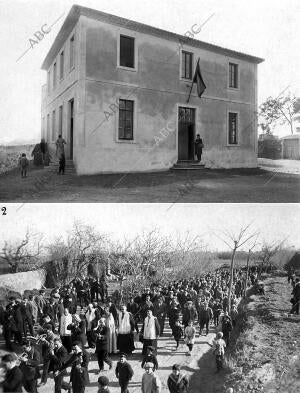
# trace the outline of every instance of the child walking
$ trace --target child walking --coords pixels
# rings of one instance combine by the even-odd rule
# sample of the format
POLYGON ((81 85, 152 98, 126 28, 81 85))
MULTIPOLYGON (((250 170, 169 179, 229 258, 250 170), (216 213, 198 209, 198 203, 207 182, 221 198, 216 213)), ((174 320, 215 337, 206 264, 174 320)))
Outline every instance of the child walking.
POLYGON ((183 333, 184 335, 183 329, 181 325, 179 320, 176 320, 173 330, 173 335, 176 342, 176 346, 175 351, 178 349, 180 340, 183 338, 183 333))
POLYGON ((193 322, 191 319, 188 323, 188 325, 185 329, 185 341, 189 350, 187 353, 188 356, 191 356, 192 351, 195 340, 196 330, 194 326, 193 327, 193 322))
POLYGON ((25 153, 22 153, 22 154, 19 159, 19 164, 21 171, 21 177, 23 178, 27 177, 27 169, 29 165, 29 162, 27 158, 25 153))

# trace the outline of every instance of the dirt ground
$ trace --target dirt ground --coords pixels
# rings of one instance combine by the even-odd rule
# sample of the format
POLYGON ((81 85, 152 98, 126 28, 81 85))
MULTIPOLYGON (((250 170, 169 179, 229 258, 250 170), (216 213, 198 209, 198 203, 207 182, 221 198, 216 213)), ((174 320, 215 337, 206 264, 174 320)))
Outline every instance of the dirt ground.
POLYGON ((56 175, 52 169, 30 168, 27 179, 21 179, 19 172, 16 170, 0 175, 0 202, 40 202, 44 203, 53 202, 65 203, 70 202, 115 202, 138 203, 142 202, 157 203, 206 203, 210 202, 223 203, 269 203, 292 202, 296 203, 300 201, 300 175, 265 171, 261 169, 204 170, 194 171, 181 171, 175 172, 171 171, 151 173, 112 174, 108 175, 78 176, 69 173, 63 176, 56 175))
POLYGON ((287 282, 287 277, 275 276, 265 279, 265 295, 252 295, 247 306, 247 329, 238 337, 233 354, 233 358, 228 364, 231 372, 225 376, 225 386, 234 386, 234 393, 239 392, 243 393, 254 392, 279 393, 295 393, 300 391, 300 316, 291 316, 289 312, 291 308, 290 300, 292 287, 287 282))

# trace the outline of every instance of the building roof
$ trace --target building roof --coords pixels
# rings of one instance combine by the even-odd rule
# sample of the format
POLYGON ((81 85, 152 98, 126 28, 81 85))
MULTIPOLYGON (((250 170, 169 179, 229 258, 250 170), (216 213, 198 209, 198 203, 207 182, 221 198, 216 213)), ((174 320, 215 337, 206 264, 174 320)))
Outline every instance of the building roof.
POLYGON ((186 36, 178 34, 154 27, 141 23, 93 9, 77 5, 73 5, 51 47, 42 65, 42 69, 47 70, 50 66, 59 49, 61 48, 76 24, 80 16, 84 16, 88 18, 123 27, 128 29, 163 38, 168 40, 180 42, 187 42, 191 46, 230 56, 239 58, 254 63, 258 64, 264 61, 264 59, 240 52, 232 50, 198 40, 190 38, 186 36))

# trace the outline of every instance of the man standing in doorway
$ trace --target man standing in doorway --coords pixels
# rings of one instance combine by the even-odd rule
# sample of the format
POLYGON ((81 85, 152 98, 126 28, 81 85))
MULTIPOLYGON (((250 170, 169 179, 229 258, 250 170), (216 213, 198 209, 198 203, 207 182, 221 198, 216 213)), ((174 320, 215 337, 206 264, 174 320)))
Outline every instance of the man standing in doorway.
POLYGON ((202 152, 203 146, 204 148, 202 137, 201 139, 199 134, 197 134, 195 142, 195 155, 197 156, 197 160, 200 162, 201 160, 202 152))

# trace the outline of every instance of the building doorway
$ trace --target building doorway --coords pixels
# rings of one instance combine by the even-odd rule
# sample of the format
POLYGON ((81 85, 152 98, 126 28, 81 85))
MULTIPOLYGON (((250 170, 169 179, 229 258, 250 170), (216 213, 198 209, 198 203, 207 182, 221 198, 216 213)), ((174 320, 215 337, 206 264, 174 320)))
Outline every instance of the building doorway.
POLYGON ((69 102, 69 159, 73 160, 73 145, 74 137, 73 139, 74 125, 74 99, 71 99, 69 102))
POLYGON ((178 112, 178 161, 191 161, 195 159, 194 140, 195 142, 195 109, 184 107, 179 107, 178 112))

